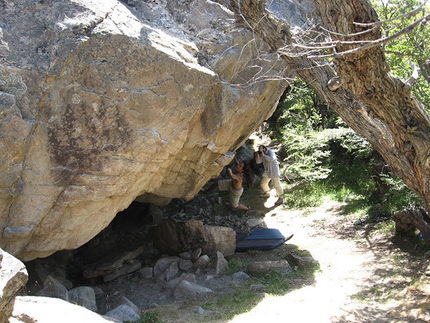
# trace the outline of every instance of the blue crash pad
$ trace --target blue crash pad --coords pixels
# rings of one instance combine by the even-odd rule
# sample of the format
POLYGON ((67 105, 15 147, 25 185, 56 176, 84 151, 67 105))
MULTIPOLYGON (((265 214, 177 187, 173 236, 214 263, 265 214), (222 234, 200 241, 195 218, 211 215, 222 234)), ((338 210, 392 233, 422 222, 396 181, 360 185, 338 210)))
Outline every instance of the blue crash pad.
POLYGON ((249 250, 270 250, 275 248, 281 245, 286 241, 290 239, 294 235, 290 234, 287 238, 277 229, 271 228, 262 228, 254 230, 250 235, 237 234, 236 239, 236 252, 239 252, 249 250))

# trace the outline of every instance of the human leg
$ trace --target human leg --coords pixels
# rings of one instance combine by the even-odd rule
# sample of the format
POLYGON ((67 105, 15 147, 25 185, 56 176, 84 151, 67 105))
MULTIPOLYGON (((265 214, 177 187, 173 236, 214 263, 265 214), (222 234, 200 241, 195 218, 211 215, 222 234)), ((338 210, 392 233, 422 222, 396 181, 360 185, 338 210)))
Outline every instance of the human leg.
POLYGON ((282 197, 283 193, 283 189, 281 184, 280 179, 279 177, 274 177, 276 178, 271 178, 278 197, 282 197))
POLYGON ((269 183, 270 179, 267 175, 263 175, 261 179, 260 187, 261 187, 265 195, 269 196, 270 192, 269 183))
POLYGON ((235 190, 231 185, 229 195, 230 204, 233 208, 241 210, 248 210, 249 208, 239 203, 241 195, 242 195, 244 189, 243 188, 242 186, 240 190, 235 190))
POLYGON ((283 189, 281 185, 280 178, 278 177, 274 178, 272 178, 273 184, 275 188, 278 199, 275 203, 275 205, 281 205, 283 202, 283 196, 282 198, 283 193, 283 189))
POLYGON ((239 201, 243 191, 243 188, 240 189, 242 190, 236 190, 231 186, 230 185, 229 197, 230 205, 234 208, 235 208, 239 205, 239 201))

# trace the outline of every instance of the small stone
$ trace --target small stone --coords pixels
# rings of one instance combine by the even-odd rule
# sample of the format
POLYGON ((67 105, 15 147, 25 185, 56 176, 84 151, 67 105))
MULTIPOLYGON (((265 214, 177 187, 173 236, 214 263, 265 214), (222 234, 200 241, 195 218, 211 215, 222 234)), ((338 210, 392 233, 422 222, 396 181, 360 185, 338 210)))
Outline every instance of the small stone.
POLYGON ((182 299, 192 295, 199 294, 212 293, 212 290, 211 290, 207 288, 184 280, 180 283, 179 283, 174 292, 174 298, 177 299, 182 299))
POLYGON ((179 254, 179 257, 183 258, 181 259, 190 260, 191 258, 191 252, 187 251, 188 252, 183 252, 179 254))
POLYGON ((221 252, 217 251, 217 256, 216 269, 216 273, 219 274, 223 273, 227 268, 228 266, 228 261, 226 260, 221 252))
POLYGON ((151 267, 144 267, 139 270, 139 275, 140 277, 145 279, 149 279, 153 277, 153 268, 151 267))
POLYGON ((210 261, 210 258, 206 255, 202 255, 204 256, 198 257, 200 258, 196 260, 193 265, 195 267, 204 267, 208 265, 210 261))
POLYGON ((204 310, 201 306, 196 306, 192 311, 193 313, 203 315, 205 311, 204 310))
POLYGON ((202 249, 201 248, 197 248, 199 249, 194 250, 191 255, 191 259, 194 263, 197 259, 199 259, 200 256, 202 252, 202 249))
POLYGON ((126 321, 136 321, 140 320, 140 315, 134 311, 134 309, 127 305, 123 304, 106 313, 105 316, 111 317, 112 318, 117 319, 123 322, 126 321))
POLYGON ((233 283, 237 285, 237 284, 241 284, 246 282, 252 279, 251 278, 249 275, 242 271, 239 272, 237 272, 232 275, 233 283))
POLYGON ((188 271, 191 267, 192 269, 193 264, 191 260, 181 259, 179 261, 179 269, 184 271, 188 271))
POLYGON ((255 273, 264 274, 269 272, 272 270, 279 270, 283 275, 287 275, 292 272, 292 270, 289 264, 286 260, 278 260, 276 261, 258 261, 251 263, 247 266, 247 271, 250 273, 255 273))

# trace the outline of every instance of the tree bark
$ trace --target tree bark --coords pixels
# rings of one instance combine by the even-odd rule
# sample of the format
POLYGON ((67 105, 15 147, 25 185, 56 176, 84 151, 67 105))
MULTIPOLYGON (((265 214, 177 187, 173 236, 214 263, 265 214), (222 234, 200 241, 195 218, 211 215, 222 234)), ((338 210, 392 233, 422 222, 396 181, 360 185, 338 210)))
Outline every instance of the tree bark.
MULTIPOLYGON (((381 155, 394 173, 405 182, 408 186, 422 197, 428 211, 430 207, 430 143, 428 139, 430 132, 430 117, 412 94, 410 85, 390 74, 381 45, 369 47, 369 43, 381 39, 380 28, 356 23, 373 23, 379 20, 369 1, 363 0, 315 0, 306 2, 312 4, 314 10, 307 13, 311 20, 320 22, 319 26, 313 25, 307 30, 302 30, 302 35, 310 37, 308 43, 302 38, 299 45, 297 36, 290 32, 291 27, 286 20, 276 17, 266 9, 266 1, 244 0, 232 2, 232 6, 241 22, 246 23, 253 32, 270 44, 273 50, 279 53, 305 82, 316 90, 327 103, 351 128, 365 137, 381 155), (337 42, 335 47, 329 49, 328 53, 336 55, 334 59, 317 55, 309 55, 309 48, 306 53, 303 45, 308 45, 316 39, 330 39, 337 42), (330 79, 340 78, 340 87, 330 87, 330 79), (360 47, 360 50, 350 51, 360 47)), ((426 242, 430 245, 430 233, 428 213, 423 216, 425 221, 414 221, 423 234, 426 242)))

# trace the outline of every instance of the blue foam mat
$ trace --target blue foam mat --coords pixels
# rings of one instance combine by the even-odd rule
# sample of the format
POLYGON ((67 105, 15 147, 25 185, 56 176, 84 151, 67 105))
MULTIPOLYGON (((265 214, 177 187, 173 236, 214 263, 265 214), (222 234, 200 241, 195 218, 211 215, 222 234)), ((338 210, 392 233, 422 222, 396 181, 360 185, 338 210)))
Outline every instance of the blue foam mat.
POLYGON ((283 244, 286 240, 284 236, 278 229, 269 228, 255 229, 251 234, 247 236, 241 235, 237 235, 236 247, 236 251, 239 252, 249 250, 270 250, 275 248, 283 244))
POLYGON ((277 229, 271 228, 261 228, 253 231, 249 236, 244 239, 247 240, 265 240, 270 239, 268 240, 277 239, 283 239, 285 238, 283 234, 277 229))

